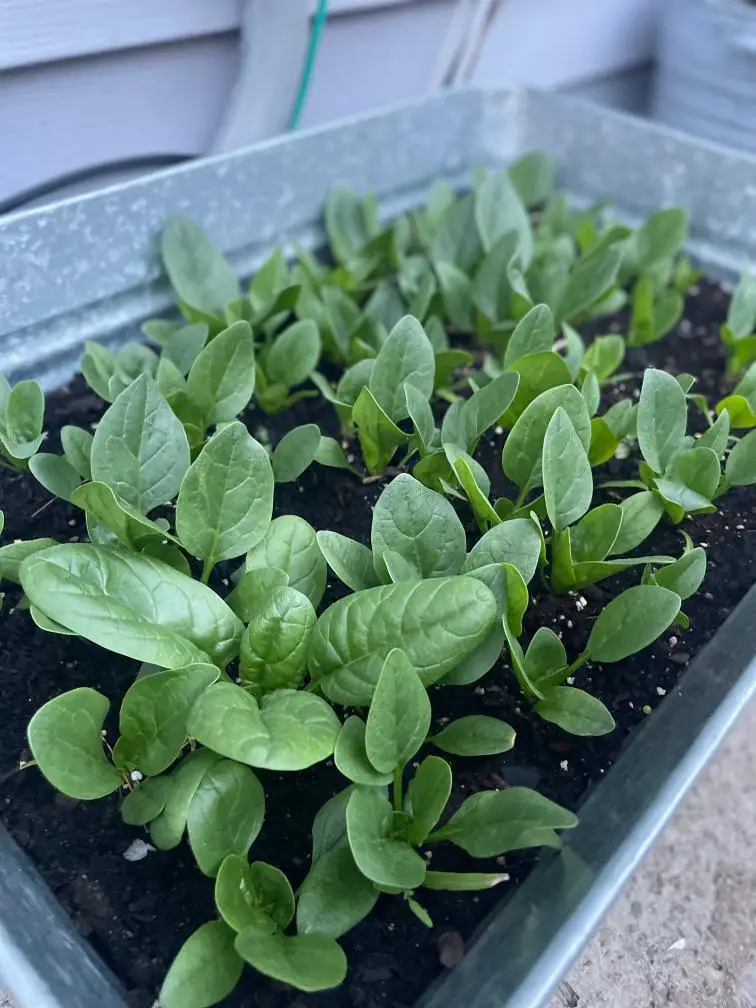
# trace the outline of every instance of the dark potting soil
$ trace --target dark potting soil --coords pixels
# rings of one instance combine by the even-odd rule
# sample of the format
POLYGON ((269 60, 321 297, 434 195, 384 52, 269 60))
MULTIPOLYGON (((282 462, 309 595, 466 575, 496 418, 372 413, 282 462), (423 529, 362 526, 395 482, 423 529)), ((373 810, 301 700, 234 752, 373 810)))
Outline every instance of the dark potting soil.
MULTIPOLYGON (((36 709, 54 695, 80 685, 94 686, 117 703, 134 677, 136 664, 78 639, 39 632, 26 613, 12 610, 20 592, 11 585, 0 613, 0 659, 5 669, 0 737, 0 817, 72 916, 77 927, 123 982, 129 1003, 138 1008, 152 1006, 168 965, 186 937, 200 924, 213 917, 212 882, 199 873, 187 846, 131 863, 122 856, 134 838, 149 839, 145 831, 123 825, 117 797, 90 803, 71 800, 54 792, 35 769, 13 773, 19 759, 26 759, 25 726, 36 709)), ((481 789, 526 784, 573 810, 614 763, 629 732, 658 706, 700 648, 709 640, 752 584, 756 494, 749 489, 728 492, 719 512, 682 523, 695 543, 706 546, 710 564, 703 590, 685 604, 690 630, 669 629, 650 649, 612 666, 592 665, 580 671, 577 683, 599 696, 614 714, 618 726, 611 735, 591 740, 573 737, 531 715, 504 660, 475 687, 432 689, 435 724, 469 713, 486 713, 508 720, 518 732, 514 751, 491 759, 452 759, 455 775, 454 803, 481 789)), ((479 862, 446 844, 433 851, 433 868, 506 872, 510 878, 494 890, 477 894, 420 893, 436 925, 428 931, 398 898, 381 896, 375 912, 342 940, 351 967, 340 990, 308 997, 249 971, 226 1005, 266 1008, 400 1008, 412 1005, 445 963, 494 905, 525 879, 540 853, 527 852, 479 862)), ((697 389, 714 401, 728 391, 718 328, 726 313, 726 297, 716 285, 704 284, 687 301, 686 318, 664 342, 630 353, 626 368, 637 376, 606 392, 606 401, 637 393, 640 373, 647 363, 699 376, 697 389)), ((288 775, 261 772, 270 814, 250 856, 277 864, 297 886, 307 872, 312 818, 322 803, 345 783, 332 765, 319 765, 304 773, 288 775)), ((276 513, 298 513, 318 529, 331 529, 369 543, 371 509, 387 479, 364 483, 341 471, 313 466, 297 482, 276 487, 276 513)), ((44 536, 73 541, 86 534, 80 512, 59 501, 47 507, 49 497, 32 477, 0 473, 0 505, 6 514, 6 540, 44 536)), ((584 646, 593 619, 608 598, 641 576, 637 569, 582 593, 553 600, 534 582, 525 633, 547 624, 557 629, 572 657, 584 646)), ((58 451, 58 431, 63 424, 94 425, 103 406, 78 378, 48 399, 49 448, 58 451)), ((326 432, 338 434, 333 409, 322 400, 310 400, 278 418, 251 412, 247 419, 253 434, 265 427, 273 442, 296 423, 317 421, 326 432)), ((680 554, 680 531, 668 525, 659 528, 643 552, 680 554)), ((490 473, 500 472, 501 436, 491 435, 477 455, 490 473)), ((606 465, 606 478, 636 477, 636 461, 631 459, 606 465)), ((339 582, 330 580, 323 607, 346 592, 339 582)), ((595 332, 620 331, 617 319, 594 328, 595 332)), ((223 593, 231 564, 214 585, 223 593)), ((507 490, 503 478, 493 489, 495 496, 507 490)), ((621 492, 604 491, 607 499, 619 499, 621 492)), ((469 523, 470 542, 478 533, 469 523)))

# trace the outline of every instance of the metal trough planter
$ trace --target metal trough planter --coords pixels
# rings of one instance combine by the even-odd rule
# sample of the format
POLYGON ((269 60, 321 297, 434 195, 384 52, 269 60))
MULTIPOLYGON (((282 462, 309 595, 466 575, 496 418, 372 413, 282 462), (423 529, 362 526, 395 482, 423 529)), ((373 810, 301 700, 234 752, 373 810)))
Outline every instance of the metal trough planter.
MULTIPOLYGON (((756 207, 742 198, 756 180, 756 158, 722 150, 644 122, 556 96, 532 91, 468 91, 453 93, 178 168, 145 179, 0 221, 0 368, 12 377, 35 376, 52 389, 73 374, 85 338, 121 340, 134 335, 141 320, 166 309, 172 300, 159 272, 155 238, 169 213, 194 216, 242 274, 250 273, 273 245, 288 237, 315 248, 323 241, 319 224, 325 190, 335 182, 376 192, 386 218, 420 201, 432 179, 441 174, 462 184, 471 163, 501 164, 534 147, 552 154, 561 168, 561 183, 580 201, 606 197, 629 219, 676 202, 691 211, 693 252, 710 276, 733 276, 743 259, 756 253, 756 207)), ((655 715, 634 733, 614 768, 587 797, 563 855, 543 859, 525 883, 483 925, 460 966, 437 982, 421 999, 417 1008, 535 1008, 543 1004, 756 688, 756 589, 752 589, 711 643, 699 655, 655 715)), ((0 983, 11 991, 19 1008, 126 1008, 117 984, 82 940, 33 867, 0 826, 0 983)))

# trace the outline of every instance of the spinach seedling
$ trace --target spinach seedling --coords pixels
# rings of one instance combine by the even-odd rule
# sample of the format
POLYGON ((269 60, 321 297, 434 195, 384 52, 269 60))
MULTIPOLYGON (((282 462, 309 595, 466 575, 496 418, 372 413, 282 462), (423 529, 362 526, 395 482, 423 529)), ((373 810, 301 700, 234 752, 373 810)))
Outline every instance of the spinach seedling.
POLYGON ((602 702, 585 691, 571 685, 573 675, 588 661, 607 663, 617 662, 647 647, 663 633, 677 617, 680 611, 681 597, 674 591, 651 582, 624 590, 602 610, 593 626, 585 648, 577 658, 570 663, 561 639, 548 627, 539 628, 525 652, 505 620, 504 627, 513 668, 523 693, 534 706, 534 711, 545 720, 552 722, 571 734, 589 736, 606 734, 614 729, 614 720, 602 702))
POLYGON ((756 277, 744 271, 736 287, 729 305, 726 320, 720 331, 721 338, 727 349, 730 374, 736 374, 756 360, 756 277))
MULTIPOLYGON (((298 930, 340 937, 370 912, 380 892, 402 896, 422 921, 431 923, 417 897, 420 887, 458 890, 487 888, 502 880, 500 875, 430 872, 418 849, 447 839, 476 857, 490 857, 523 847, 560 844, 555 830, 575 826, 574 815, 527 788, 513 788, 500 792, 482 792, 468 799, 443 826, 438 827, 452 791, 452 771, 446 760, 428 755, 417 767, 405 792, 406 769, 427 738, 431 720, 430 704, 423 682, 403 651, 394 648, 385 656, 365 722, 355 714, 342 726, 335 752, 336 765, 353 785, 329 801, 317 816, 313 833, 313 865, 300 891, 297 919, 298 930)), ((507 751, 513 743, 512 728, 496 719, 471 717, 454 723, 429 740, 439 748, 471 755, 507 751)))
POLYGON ((23 472, 29 465, 29 461, 37 452, 43 440, 44 409, 45 405, 43 391, 37 382, 29 380, 22 381, 12 387, 4 375, 0 376, 0 463, 6 467, 23 472))

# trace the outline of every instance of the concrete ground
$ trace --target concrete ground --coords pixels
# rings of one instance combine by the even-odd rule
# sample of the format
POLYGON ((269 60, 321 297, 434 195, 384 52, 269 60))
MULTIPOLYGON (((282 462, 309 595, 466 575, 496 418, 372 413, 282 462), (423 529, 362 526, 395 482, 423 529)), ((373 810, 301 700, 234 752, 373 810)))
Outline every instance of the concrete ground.
MULTIPOLYGON (((756 1008, 756 724, 756 702, 748 708, 609 916, 553 999, 550 1008, 756 1008)), ((0 1008, 14 1008, 1 992, 0 1008)))

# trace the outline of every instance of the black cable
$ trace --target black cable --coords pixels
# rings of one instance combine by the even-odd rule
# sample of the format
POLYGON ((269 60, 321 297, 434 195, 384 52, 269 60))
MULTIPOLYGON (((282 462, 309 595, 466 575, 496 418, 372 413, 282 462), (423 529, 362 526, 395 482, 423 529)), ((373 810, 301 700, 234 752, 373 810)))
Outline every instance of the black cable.
POLYGON ((29 203, 49 196, 53 198, 57 191, 69 186, 89 181, 104 173, 142 169, 146 172, 174 165, 192 159, 193 155, 173 154, 136 157, 112 162, 106 162, 60 176, 54 179, 16 194, 0 203, 0 216, 21 210, 29 203))

